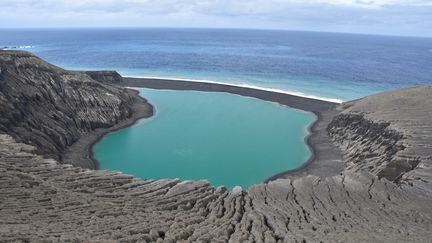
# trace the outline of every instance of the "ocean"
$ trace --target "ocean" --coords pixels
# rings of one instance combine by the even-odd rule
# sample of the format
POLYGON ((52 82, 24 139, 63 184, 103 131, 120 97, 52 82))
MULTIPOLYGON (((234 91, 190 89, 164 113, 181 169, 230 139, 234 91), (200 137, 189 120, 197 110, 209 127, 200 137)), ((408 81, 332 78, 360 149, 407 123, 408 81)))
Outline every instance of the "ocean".
POLYGON ((174 78, 223 82, 291 92, 335 101, 343 101, 355 99, 386 90, 416 85, 432 84, 432 38, 422 38, 307 32, 267 30, 201 29, 153 29, 0 29, 0 46, 13 47, 30 51, 50 62, 65 68, 79 70, 114 69, 127 76, 174 78))

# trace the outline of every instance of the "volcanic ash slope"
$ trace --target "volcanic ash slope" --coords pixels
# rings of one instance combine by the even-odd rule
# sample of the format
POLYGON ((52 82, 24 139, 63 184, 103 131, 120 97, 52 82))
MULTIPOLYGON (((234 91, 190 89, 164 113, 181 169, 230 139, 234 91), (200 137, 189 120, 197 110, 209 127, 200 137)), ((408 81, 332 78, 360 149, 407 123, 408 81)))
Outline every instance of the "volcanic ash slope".
POLYGON ((376 95, 341 105, 337 114, 326 130, 344 153, 346 167, 340 175, 328 177, 306 176, 294 179, 281 179, 251 187, 247 192, 236 189, 213 188, 206 181, 182 181, 174 179, 154 180, 142 180, 116 172, 96 171, 59 163, 62 151, 81 137, 98 127, 107 127, 130 116, 131 101, 123 89, 93 80, 89 74, 70 72, 54 67, 26 52, 1 52, 0 53, 0 190, 0 241, 110 241, 173 242, 177 241, 284 242, 428 242, 432 237, 431 157, 432 153, 431 92, 431 87, 410 88, 376 95))

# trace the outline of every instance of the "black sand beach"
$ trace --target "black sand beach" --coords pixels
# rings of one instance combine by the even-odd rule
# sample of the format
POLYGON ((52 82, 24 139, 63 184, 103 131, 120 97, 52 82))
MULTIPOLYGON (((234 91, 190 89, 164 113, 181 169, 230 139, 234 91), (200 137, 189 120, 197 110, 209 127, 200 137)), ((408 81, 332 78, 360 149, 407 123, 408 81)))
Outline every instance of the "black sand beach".
POLYGON ((275 102, 279 103, 279 104, 306 111, 314 112, 319 112, 331 109, 335 107, 337 103, 330 102, 322 100, 302 97, 288 94, 274 92, 265 90, 229 85, 213 83, 189 81, 162 79, 140 78, 136 78, 124 77, 124 81, 123 85, 130 87, 139 87, 155 89, 187 90, 214 92, 223 92, 257 98, 263 100, 275 102))

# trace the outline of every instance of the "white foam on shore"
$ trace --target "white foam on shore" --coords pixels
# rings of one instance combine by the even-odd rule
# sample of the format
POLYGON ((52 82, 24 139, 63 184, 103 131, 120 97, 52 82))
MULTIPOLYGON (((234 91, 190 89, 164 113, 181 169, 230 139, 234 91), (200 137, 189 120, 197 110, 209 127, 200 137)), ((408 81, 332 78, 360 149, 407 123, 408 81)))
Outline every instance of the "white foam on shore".
POLYGON ((33 48, 36 46, 28 45, 24 45, 22 46, 6 46, 2 48, 5 50, 14 50, 29 49, 33 48))
POLYGON ((337 103, 339 104, 343 102, 343 100, 334 98, 321 97, 319 96, 306 94, 301 92, 284 90, 283 89, 271 88, 262 87, 250 84, 242 83, 231 83, 216 81, 209 80, 191 79, 180 78, 164 77, 141 76, 137 76, 125 75, 125 77, 151 79, 162 80, 160 81, 167 80, 179 81, 196 82, 202 83, 217 84, 231 86, 236 87, 253 89, 272 92, 277 93, 286 94, 306 98, 319 100, 337 103))
POLYGON ((30 49, 34 47, 34 46, 29 45, 27 46, 22 46, 16 47, 19 49, 30 49))

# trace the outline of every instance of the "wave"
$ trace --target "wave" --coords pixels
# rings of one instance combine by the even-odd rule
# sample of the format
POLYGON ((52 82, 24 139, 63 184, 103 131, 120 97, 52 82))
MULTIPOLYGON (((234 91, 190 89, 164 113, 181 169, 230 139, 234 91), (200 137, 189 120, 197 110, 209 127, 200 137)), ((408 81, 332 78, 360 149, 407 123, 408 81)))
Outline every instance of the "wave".
POLYGON ((207 83, 214 84, 218 84, 237 87, 253 89, 266 91, 285 94, 307 98, 325 101, 332 102, 340 104, 345 101, 340 99, 335 98, 331 98, 314 95, 306 94, 302 92, 282 89, 274 88, 263 87, 251 84, 243 83, 232 83, 216 81, 211 80, 199 79, 191 79, 183 78, 167 77, 145 76, 124 75, 133 78, 155 79, 163 81, 164 80, 184 81, 193 82, 207 83))
POLYGON ((24 49, 31 49, 35 47, 36 46, 28 45, 23 45, 21 46, 6 46, 2 49, 9 50, 24 49))
POLYGON ((20 46, 17 48, 22 49, 30 49, 35 47, 31 45, 27 45, 29 46, 20 46))

